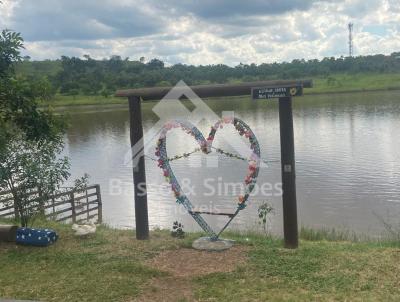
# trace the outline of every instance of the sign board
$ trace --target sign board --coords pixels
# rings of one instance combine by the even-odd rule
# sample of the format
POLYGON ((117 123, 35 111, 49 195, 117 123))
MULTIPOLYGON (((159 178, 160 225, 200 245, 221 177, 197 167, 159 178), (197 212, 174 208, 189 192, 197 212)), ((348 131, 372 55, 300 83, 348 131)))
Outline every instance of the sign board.
POLYGON ((295 86, 282 86, 262 87, 258 87, 252 88, 251 92, 252 98, 253 100, 262 99, 268 99, 286 97, 302 96, 303 94, 303 86, 301 85, 297 85, 295 86))

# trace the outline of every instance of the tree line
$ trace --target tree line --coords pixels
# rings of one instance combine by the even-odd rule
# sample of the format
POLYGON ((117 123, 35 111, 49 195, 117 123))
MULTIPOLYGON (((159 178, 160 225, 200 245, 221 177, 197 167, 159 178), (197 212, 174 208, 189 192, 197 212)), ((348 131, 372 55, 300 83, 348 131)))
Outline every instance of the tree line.
POLYGON ((317 76, 328 77, 333 74, 344 73, 392 73, 400 71, 400 52, 396 52, 389 55, 376 55, 352 57, 328 57, 321 60, 315 59, 311 60, 297 59, 290 62, 254 64, 240 64, 234 67, 221 64, 196 66, 183 64, 168 66, 162 61, 156 58, 146 62, 143 57, 139 60, 132 60, 115 55, 103 60, 96 60, 87 55, 82 58, 62 56, 59 60, 33 61, 26 57, 16 71, 21 75, 29 78, 42 89, 47 90, 49 94, 59 93, 69 95, 102 95, 107 96, 113 94, 117 89, 162 86, 170 86, 176 84, 179 80, 183 80, 189 85, 250 81, 274 79, 291 79, 317 76))

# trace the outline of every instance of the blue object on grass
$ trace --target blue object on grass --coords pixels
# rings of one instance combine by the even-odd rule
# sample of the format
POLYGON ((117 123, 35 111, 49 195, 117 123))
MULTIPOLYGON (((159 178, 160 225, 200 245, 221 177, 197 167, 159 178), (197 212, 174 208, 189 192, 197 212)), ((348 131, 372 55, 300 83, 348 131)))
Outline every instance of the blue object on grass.
POLYGON ((35 246, 48 246, 56 242, 58 238, 57 234, 54 230, 48 229, 23 228, 18 228, 16 235, 16 243, 19 244, 35 246))

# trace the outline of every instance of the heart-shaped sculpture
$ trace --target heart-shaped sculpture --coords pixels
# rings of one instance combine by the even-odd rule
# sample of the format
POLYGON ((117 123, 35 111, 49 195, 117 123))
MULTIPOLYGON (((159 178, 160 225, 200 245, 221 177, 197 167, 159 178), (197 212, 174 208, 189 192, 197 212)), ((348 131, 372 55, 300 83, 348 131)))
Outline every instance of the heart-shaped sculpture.
MULTIPOLYGON (((246 202, 254 188, 259 171, 260 157, 260 149, 259 144, 253 132, 248 125, 238 118, 229 118, 220 119, 212 128, 206 140, 201 132, 193 125, 190 122, 177 120, 166 123, 162 129, 157 145, 155 154, 159 157, 158 161, 158 165, 163 171, 164 176, 171 186, 171 188, 175 195, 177 203, 182 204, 205 232, 209 234, 212 239, 216 240, 223 231, 240 211, 245 208, 246 202), (216 132, 219 128, 223 128, 223 124, 233 124, 236 129, 241 136, 245 136, 249 140, 252 153, 248 160, 248 173, 244 180, 245 186, 244 195, 238 196, 238 205, 235 213, 229 214, 225 214, 231 218, 220 232, 216 233, 201 216, 201 212, 195 210, 192 204, 186 195, 182 191, 179 183, 171 168, 166 148, 166 136, 168 131, 175 128, 180 128, 194 137, 200 146, 199 151, 209 154, 213 148, 212 145, 216 132)), ((222 150, 216 149, 221 153, 222 150)), ((205 213, 212 214, 210 211, 205 213)))

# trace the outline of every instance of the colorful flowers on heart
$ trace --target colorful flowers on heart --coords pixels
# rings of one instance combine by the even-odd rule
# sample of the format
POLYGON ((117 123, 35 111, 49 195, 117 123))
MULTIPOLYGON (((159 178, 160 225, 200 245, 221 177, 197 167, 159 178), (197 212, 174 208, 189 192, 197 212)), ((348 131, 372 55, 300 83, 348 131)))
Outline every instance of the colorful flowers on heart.
MULTIPOLYGON (((246 194, 238 197, 238 208, 243 209, 251 191, 253 190, 258 174, 260 159, 260 152, 258 143, 254 134, 248 126, 242 121, 236 118, 228 117, 224 117, 212 126, 208 137, 205 139, 199 130, 188 122, 171 121, 166 124, 162 130, 156 148, 155 154, 158 158, 158 166, 163 170, 163 174, 167 182, 169 183, 178 203, 183 203, 186 197, 182 193, 178 182, 173 173, 169 164, 169 161, 189 156, 195 152, 202 150, 201 151, 207 154, 211 152, 214 139, 217 130, 223 128, 223 124, 233 124, 238 133, 248 139, 250 144, 250 148, 252 152, 248 160, 248 170, 244 182, 246 185, 246 194), (179 127, 188 134, 195 138, 200 147, 191 152, 187 152, 180 156, 176 156, 172 158, 167 158, 166 145, 166 135, 169 130, 179 127)), ((247 160, 243 157, 230 153, 224 151, 218 148, 214 148, 216 151, 229 157, 247 160)))

